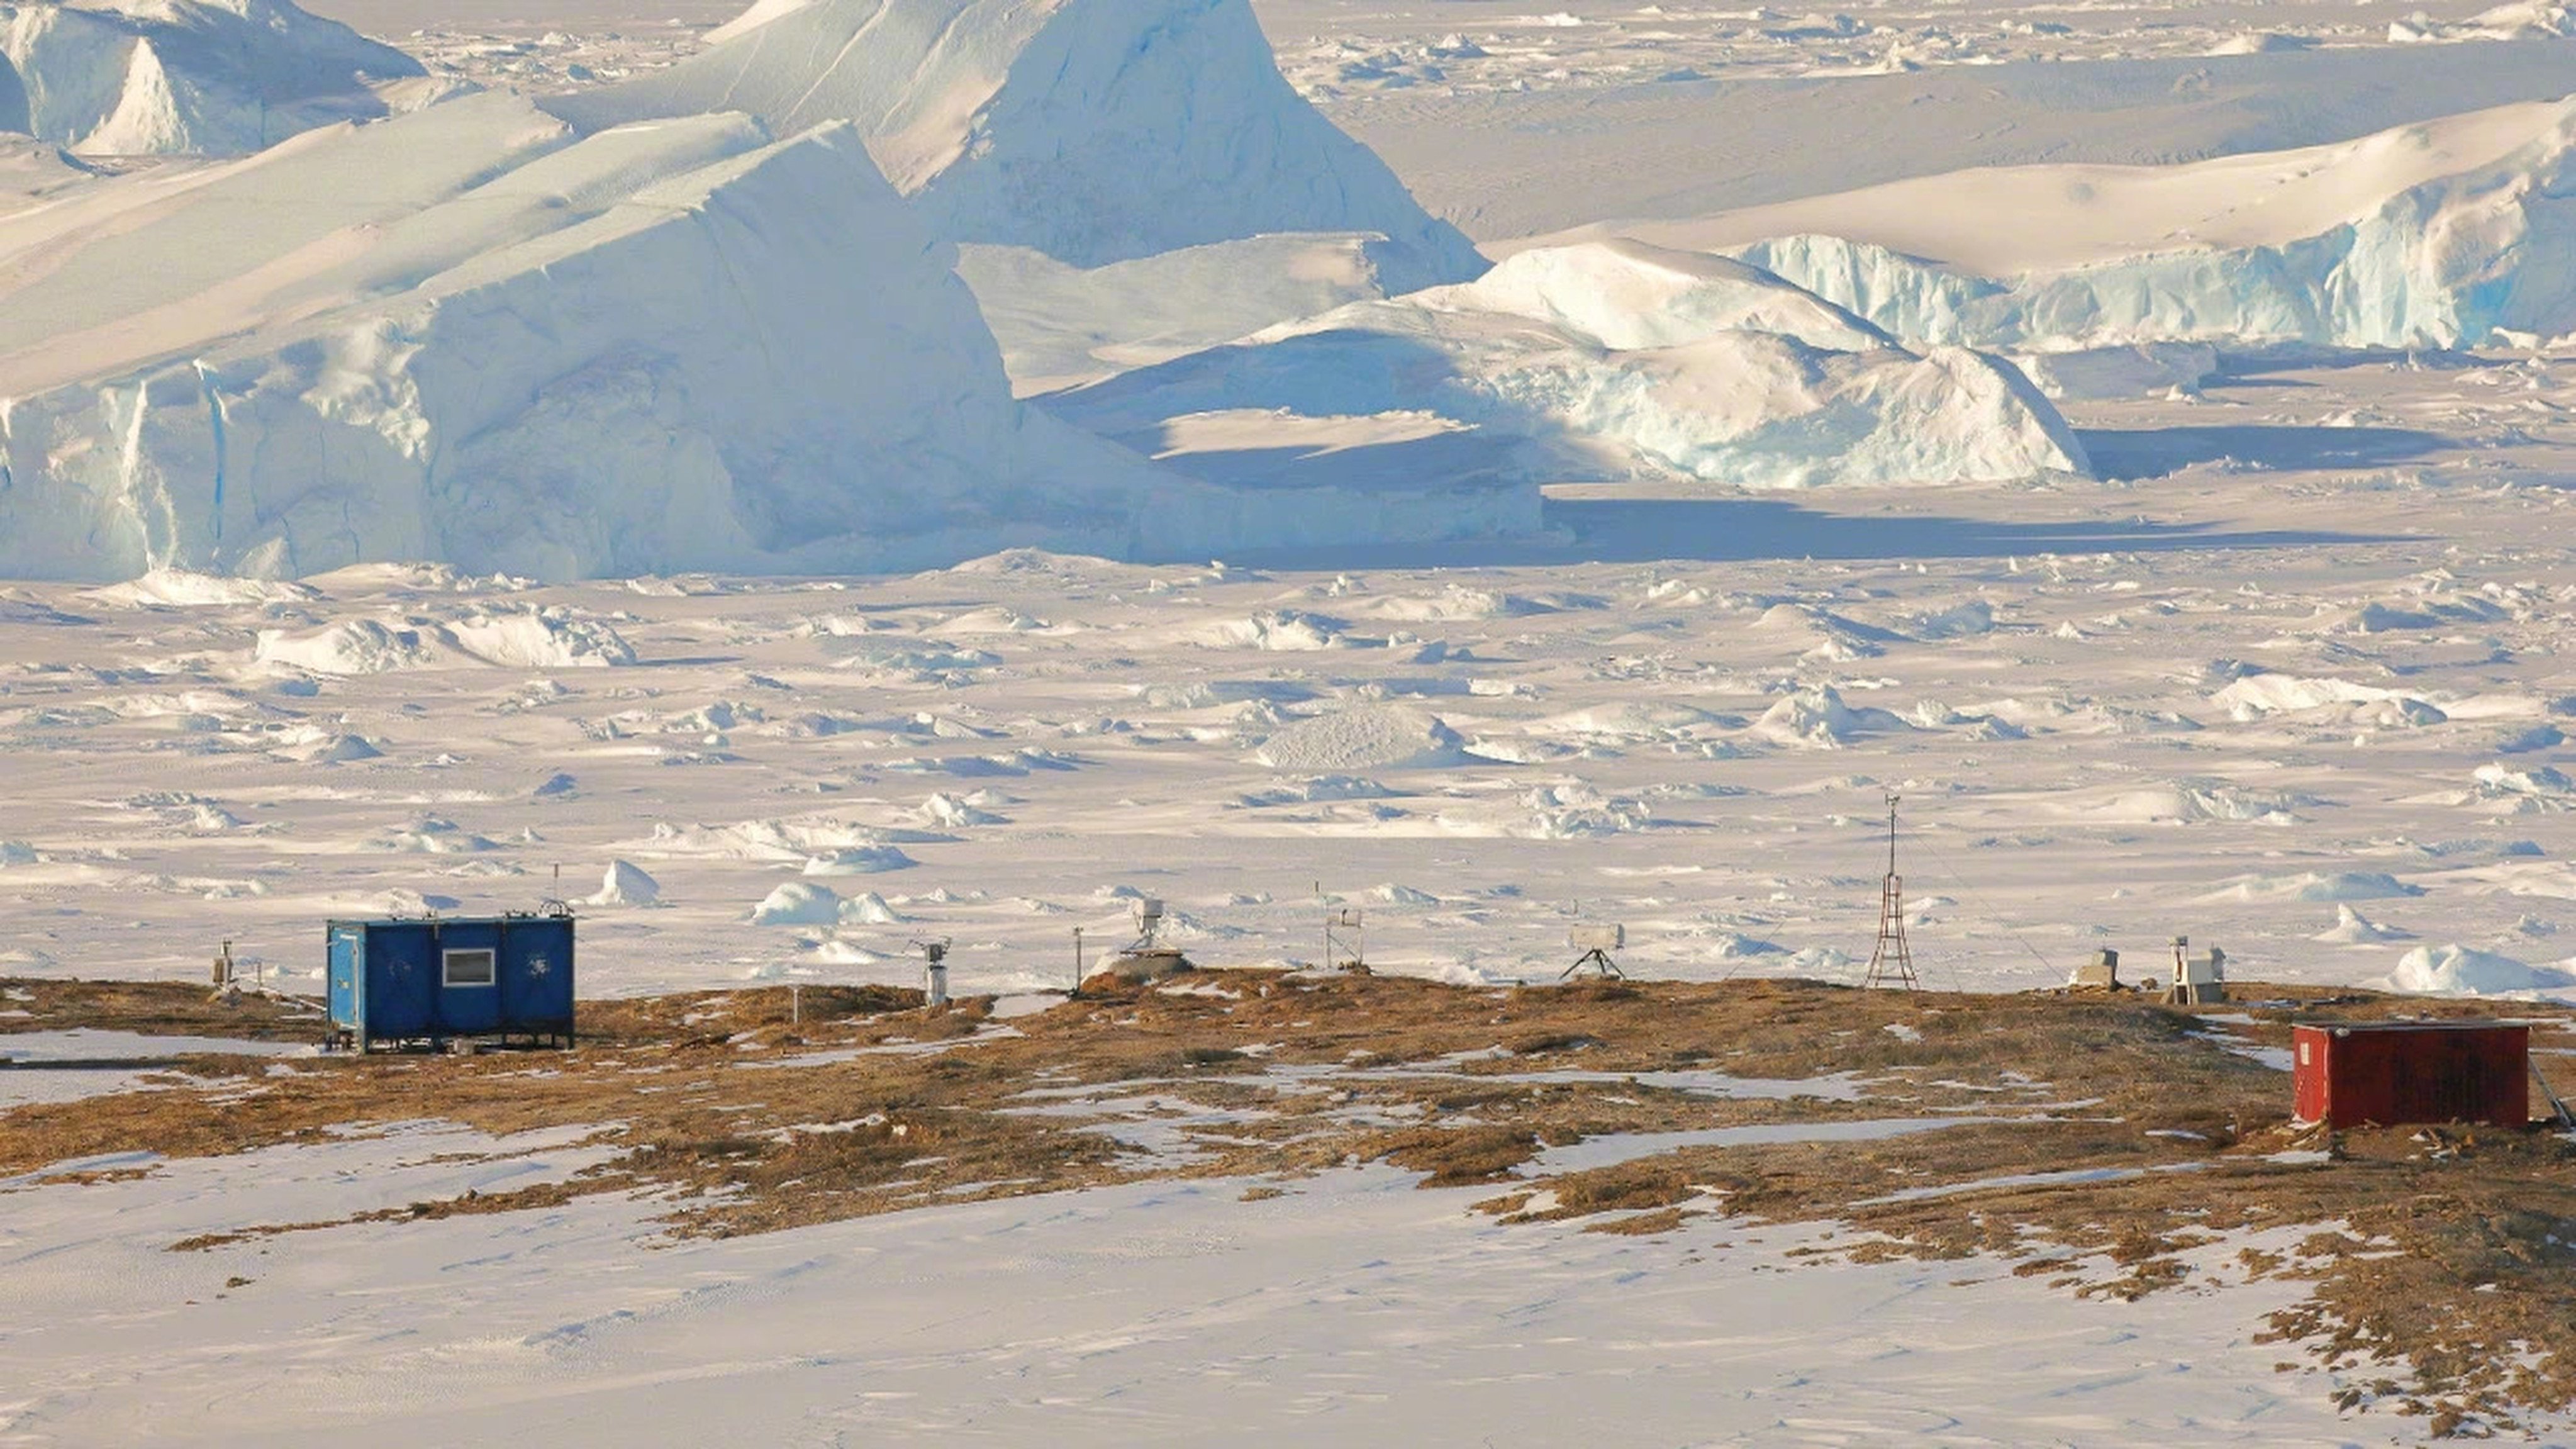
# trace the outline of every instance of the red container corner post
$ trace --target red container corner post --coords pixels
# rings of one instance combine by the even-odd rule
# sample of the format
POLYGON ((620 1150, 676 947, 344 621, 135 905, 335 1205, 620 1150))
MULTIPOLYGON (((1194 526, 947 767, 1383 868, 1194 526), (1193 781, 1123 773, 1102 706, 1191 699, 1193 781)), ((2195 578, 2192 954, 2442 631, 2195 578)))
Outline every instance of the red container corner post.
POLYGON ((2293 1039, 2295 1116, 2301 1121, 2334 1127, 2463 1122, 2520 1128, 2528 1124, 2529 1028, 2523 1024, 2475 1021, 2296 1024, 2293 1039))

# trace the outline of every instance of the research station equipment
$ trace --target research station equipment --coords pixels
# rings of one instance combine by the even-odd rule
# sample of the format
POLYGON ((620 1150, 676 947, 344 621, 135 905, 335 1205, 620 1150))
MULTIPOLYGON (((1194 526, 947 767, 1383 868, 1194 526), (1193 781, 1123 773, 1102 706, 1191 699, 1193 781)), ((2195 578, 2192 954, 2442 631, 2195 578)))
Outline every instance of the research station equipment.
POLYGON ((1582 954, 1560 974, 1559 981, 1570 978, 1587 967, 1593 967, 1601 977, 1624 978, 1624 973, 1617 965, 1611 953, 1625 947, 1624 926, 1620 924, 1578 923, 1569 930, 1567 945, 1582 954))
POLYGON ((481 917, 436 917, 333 920, 326 922, 326 1000, 331 1047, 363 1052, 379 1047, 438 1047, 485 1042, 574 1045, 575 917, 558 905, 540 912, 481 917))

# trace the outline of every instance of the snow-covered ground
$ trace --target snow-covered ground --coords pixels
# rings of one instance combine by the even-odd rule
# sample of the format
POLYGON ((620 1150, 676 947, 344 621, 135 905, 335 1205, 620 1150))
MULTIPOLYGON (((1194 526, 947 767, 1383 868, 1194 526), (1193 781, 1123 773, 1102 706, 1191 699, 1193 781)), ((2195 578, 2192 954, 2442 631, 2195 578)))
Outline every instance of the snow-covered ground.
POLYGON ((2132 1304, 2074 1299, 1986 1260, 1814 1269, 1789 1259, 1814 1233, 1723 1224, 1647 1239, 1498 1224, 1466 1209, 1480 1190, 1415 1191, 1411 1175, 1383 1168, 1331 1174, 1266 1201, 1238 1202, 1239 1182, 1163 1183, 955 1207, 729 1241, 656 1244, 644 1209, 586 1198, 563 1210, 361 1226, 173 1255, 209 1193, 263 1220, 310 1220, 571 1171, 578 1154, 427 1129, 374 1140, 167 1165, 148 1179, 42 1191, 0 1183, 0 1239, 13 1306, 0 1331, 14 1374, 0 1423, 14 1444, 324 1444, 358 1433, 385 1444, 860 1443, 1112 1444, 1391 1442, 1816 1444, 2077 1442, 2094 1445, 2347 1442, 2312 1378, 2274 1373, 2247 1315, 2292 1296, 2278 1283, 2218 1289, 2240 1240, 2206 1250, 2202 1283, 2132 1304), (451 1159, 495 1149, 520 1153, 503 1165, 451 1159))

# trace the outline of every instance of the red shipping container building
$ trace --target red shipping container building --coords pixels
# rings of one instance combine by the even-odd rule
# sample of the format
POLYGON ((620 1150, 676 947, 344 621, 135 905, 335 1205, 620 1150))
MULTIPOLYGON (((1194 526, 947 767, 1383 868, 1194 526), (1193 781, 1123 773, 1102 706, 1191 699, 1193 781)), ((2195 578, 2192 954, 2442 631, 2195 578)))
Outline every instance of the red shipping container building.
POLYGON ((2298 1024, 2294 1029, 2294 1101, 2298 1120, 2336 1127, 2459 1122, 2518 1127, 2528 1125, 2529 1029, 2527 1025, 2477 1021, 2298 1024))

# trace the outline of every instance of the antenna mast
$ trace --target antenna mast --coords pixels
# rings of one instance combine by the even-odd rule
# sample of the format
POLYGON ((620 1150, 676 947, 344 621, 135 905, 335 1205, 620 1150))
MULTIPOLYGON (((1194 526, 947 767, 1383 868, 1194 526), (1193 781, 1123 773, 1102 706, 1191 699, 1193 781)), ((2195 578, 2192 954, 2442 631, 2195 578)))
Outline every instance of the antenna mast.
POLYGON ((1881 908, 1876 940, 1863 983, 1866 988, 1892 984, 1913 992, 1921 987, 1913 965, 1905 932, 1902 896, 1902 878, 1897 869, 1897 814, 1900 797, 1892 792, 1888 796, 1888 870, 1883 879, 1881 908))

